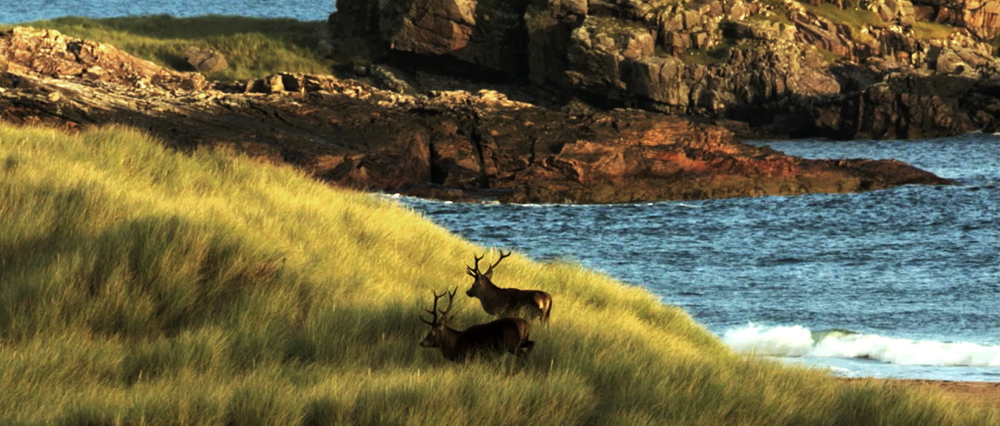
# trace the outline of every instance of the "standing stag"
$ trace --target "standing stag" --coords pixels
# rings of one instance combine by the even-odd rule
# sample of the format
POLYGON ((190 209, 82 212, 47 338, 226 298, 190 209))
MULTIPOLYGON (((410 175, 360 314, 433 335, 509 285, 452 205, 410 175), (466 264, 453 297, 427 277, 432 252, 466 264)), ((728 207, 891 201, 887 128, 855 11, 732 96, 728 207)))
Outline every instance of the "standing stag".
POLYGON ((448 326, 450 319, 448 314, 451 309, 454 297, 457 292, 457 287, 455 291, 438 294, 434 292, 434 301, 432 309, 426 311, 433 315, 432 321, 426 321, 422 316, 420 320, 431 326, 431 330, 424 339, 420 342, 420 346, 430 348, 439 348, 446 359, 457 362, 461 362, 472 356, 479 354, 497 354, 507 351, 519 357, 527 355, 534 345, 533 341, 528 340, 528 322, 519 318, 503 318, 488 323, 471 326, 463 331, 458 331, 448 326), (441 311, 437 308, 438 300, 447 294, 449 298, 448 307, 441 311))
POLYGON ((466 292, 469 297, 475 297, 479 299, 485 311, 492 315, 522 315, 528 318, 539 318, 543 323, 547 323, 551 312, 552 304, 552 298, 547 292, 536 290, 522 290, 514 288, 499 288, 491 281, 493 269, 505 258, 511 255, 511 251, 505 254, 500 250, 500 257, 497 262, 491 265, 485 273, 480 272, 478 265, 483 256, 474 256, 475 262, 475 267, 467 267, 467 273, 475 279, 470 289, 466 292))

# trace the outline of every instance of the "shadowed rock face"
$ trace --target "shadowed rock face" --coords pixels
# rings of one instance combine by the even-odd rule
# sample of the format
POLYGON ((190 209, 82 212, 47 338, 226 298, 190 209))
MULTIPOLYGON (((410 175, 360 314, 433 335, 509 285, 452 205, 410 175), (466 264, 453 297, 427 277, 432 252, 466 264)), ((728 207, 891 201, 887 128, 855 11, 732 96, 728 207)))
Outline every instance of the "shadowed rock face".
POLYGON ((339 185, 458 200, 491 198, 509 202, 619 202, 875 190, 906 184, 949 184, 948 180, 895 161, 845 160, 818 161, 786 156, 771 149, 740 144, 727 129, 686 119, 631 108, 572 115, 510 100, 495 91, 443 91, 415 97, 377 89, 363 83, 326 76, 281 74, 243 84, 206 84, 199 74, 173 72, 131 57, 111 46, 64 37, 56 32, 20 28, 0 33, 0 119, 9 123, 44 124, 71 129, 110 123, 123 123, 153 132, 183 150, 201 146, 228 147, 269 162, 291 164, 318 178, 339 185))
POLYGON ((994 112, 1000 101, 993 89, 999 82, 1000 63, 991 44, 1000 33, 1000 0, 892 0, 753 2, 738 0, 523 0, 508 2, 489 0, 391 0, 380 2, 341 0, 330 20, 336 38, 360 36, 398 52, 455 59, 568 93, 585 93, 617 104, 668 113, 747 122, 755 135, 782 137, 827 136, 846 138, 921 138, 953 135, 977 130, 1000 131, 1000 116, 994 112), (841 9, 850 17, 835 22, 829 11, 841 9), (947 90, 918 91, 945 82, 947 90), (944 30, 946 35, 927 33, 927 28, 944 30), (887 120, 880 115, 888 114, 906 116, 887 120))

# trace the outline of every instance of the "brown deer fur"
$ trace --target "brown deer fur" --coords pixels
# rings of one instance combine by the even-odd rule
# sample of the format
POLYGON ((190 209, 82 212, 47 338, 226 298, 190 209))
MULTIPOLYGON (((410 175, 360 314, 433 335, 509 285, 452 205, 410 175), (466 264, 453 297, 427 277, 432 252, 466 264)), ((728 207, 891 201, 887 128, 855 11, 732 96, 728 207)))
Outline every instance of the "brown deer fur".
POLYGON ((552 298, 548 293, 538 290, 522 290, 514 288, 501 288, 493 284, 492 279, 493 268, 512 253, 504 254, 501 249, 499 260, 490 266, 488 270, 484 273, 479 270, 478 264, 482 257, 474 256, 475 262, 475 267, 467 267, 467 273, 475 279, 471 288, 465 293, 470 297, 478 298, 486 312, 492 315, 506 315, 523 316, 529 319, 538 318, 544 323, 548 322, 552 306, 552 298))
POLYGON ((456 330, 448 326, 450 319, 449 314, 456 291, 440 294, 434 293, 435 297, 432 309, 427 311, 433 315, 432 321, 421 320, 433 328, 420 343, 421 347, 439 348, 446 359, 457 362, 461 362, 473 356, 509 352, 519 357, 527 355, 534 345, 533 341, 528 340, 529 328, 527 321, 519 318, 503 318, 488 323, 475 325, 461 331, 456 330), (442 311, 437 310, 437 301, 446 294, 450 297, 448 307, 442 311))

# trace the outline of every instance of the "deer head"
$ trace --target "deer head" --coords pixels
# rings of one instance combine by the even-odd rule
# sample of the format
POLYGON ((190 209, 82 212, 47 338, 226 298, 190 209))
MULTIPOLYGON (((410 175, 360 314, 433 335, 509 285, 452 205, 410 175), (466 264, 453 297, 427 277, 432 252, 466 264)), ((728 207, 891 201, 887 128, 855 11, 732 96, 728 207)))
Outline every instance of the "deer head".
POLYGON ((433 348, 442 346, 442 335, 447 326, 448 321, 450 320, 449 313, 452 307, 454 297, 457 292, 457 288, 451 292, 446 291, 439 295, 434 291, 434 300, 432 310, 425 310, 432 315, 432 321, 427 321, 421 316, 421 321, 431 326, 431 330, 420 343, 420 346, 433 348), (448 307, 443 310, 437 308, 439 299, 446 295, 450 296, 449 297, 448 307))
POLYGON ((502 260, 512 254, 512 252, 503 253, 501 249, 499 259, 488 268, 486 272, 481 272, 478 265, 485 255, 481 256, 474 256, 474 267, 467 267, 467 274, 473 277, 474 281, 471 288, 465 293, 470 297, 478 297, 485 287, 495 287, 491 281, 492 277, 493 268, 497 266, 502 260))

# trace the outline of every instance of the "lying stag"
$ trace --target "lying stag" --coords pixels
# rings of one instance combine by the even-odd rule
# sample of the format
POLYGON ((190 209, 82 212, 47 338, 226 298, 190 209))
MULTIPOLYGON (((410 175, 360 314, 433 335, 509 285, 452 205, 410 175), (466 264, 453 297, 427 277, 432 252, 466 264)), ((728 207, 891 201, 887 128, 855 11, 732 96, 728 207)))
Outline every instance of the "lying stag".
POLYGON ((474 255, 475 267, 467 267, 467 273, 475 279, 470 289, 466 292, 469 297, 475 297, 479 299, 485 311, 492 315, 522 315, 529 319, 538 318, 544 323, 548 322, 552 306, 551 296, 547 292, 536 290, 523 290, 512 288, 499 288, 491 281, 493 269, 505 258, 511 255, 511 251, 505 254, 501 250, 499 259, 483 274, 479 269, 478 263, 483 257, 474 255))
POLYGON ((439 295, 434 291, 434 303, 432 309, 426 311, 433 315, 432 321, 426 321, 422 316, 420 320, 428 324, 433 328, 421 342, 420 346, 430 348, 439 348, 446 359, 457 362, 461 362, 478 354, 497 354, 507 351, 519 357, 527 355, 534 345, 533 341, 528 340, 528 322, 519 318, 503 318, 484 324, 474 325, 462 331, 458 331, 448 326, 450 319, 449 314, 457 290, 439 295), (438 300, 446 294, 449 296, 448 307, 441 311, 437 309, 438 300))

